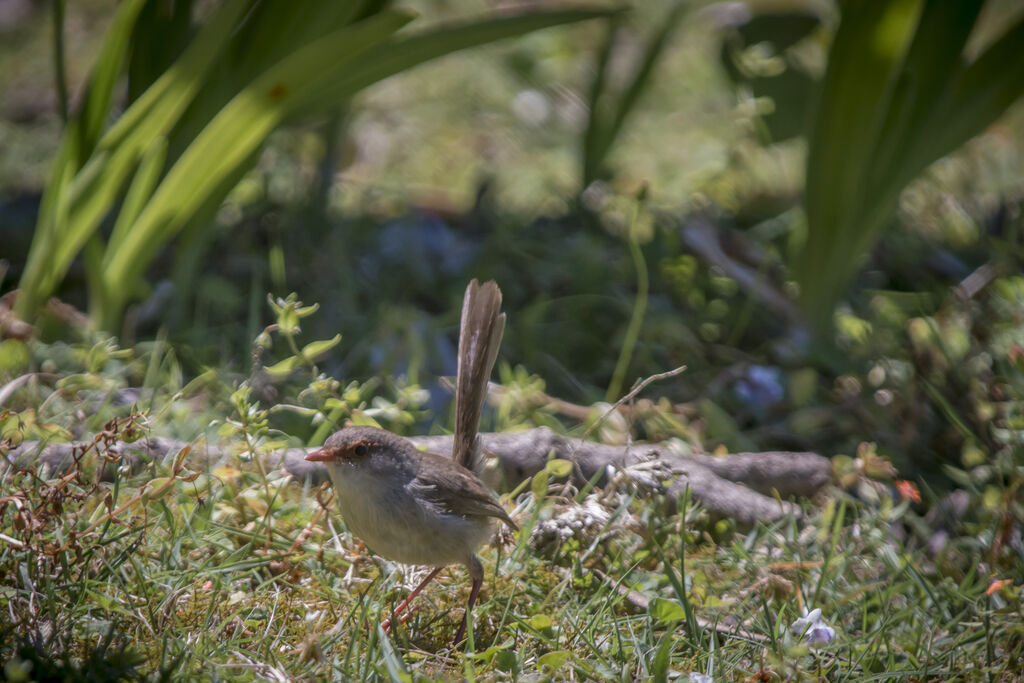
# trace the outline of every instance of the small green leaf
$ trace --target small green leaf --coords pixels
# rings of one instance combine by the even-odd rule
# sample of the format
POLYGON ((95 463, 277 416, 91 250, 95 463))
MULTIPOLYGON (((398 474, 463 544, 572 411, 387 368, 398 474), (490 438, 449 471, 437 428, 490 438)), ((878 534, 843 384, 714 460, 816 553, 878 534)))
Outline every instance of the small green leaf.
POLYGON ((658 647, 652 666, 652 680, 657 682, 668 681, 668 672, 670 667, 673 636, 673 632, 669 631, 664 634, 658 647))
POLYGON ((296 309, 295 313, 299 319, 305 318, 310 316, 314 314, 319 308, 319 304, 317 303, 312 304, 312 305, 296 309))
POLYGON ((374 419, 361 411, 353 411, 351 418, 352 424, 355 426, 368 426, 372 427, 381 428, 383 427, 374 419))
POLYGON ((545 464, 545 469, 550 476, 560 478, 569 476, 572 472, 573 464, 571 461, 564 459, 552 459, 545 464))
POLYGON ((554 624, 551 618, 545 614, 536 614, 528 620, 528 624, 537 631, 541 631, 552 628, 554 624))
POLYGON ((339 410, 347 408, 348 404, 344 401, 334 397, 326 399, 324 406, 328 411, 339 410))
POLYGON ((669 624, 684 620, 686 616, 684 607, 677 601, 660 598, 653 598, 649 605, 649 613, 662 624, 669 624))
POLYGON ((192 450, 191 445, 187 445, 180 449, 180 451, 175 456, 172 467, 172 471, 177 471, 181 469, 192 450))
POLYGON ((553 672, 559 670, 571 656, 571 652, 563 650, 557 650, 545 654, 538 659, 538 663, 542 668, 546 668, 553 672))
POLYGON ((507 642, 499 645, 493 645, 489 647, 484 651, 467 655, 469 657, 479 661, 490 662, 500 653, 508 649, 512 645, 507 642))
POLYGON ((548 486, 549 478, 548 472, 545 469, 535 474, 532 480, 531 489, 536 503, 539 504, 546 496, 548 486))
POLYGON ((302 349, 303 356, 311 360, 321 356, 341 342, 341 335, 337 334, 333 338, 326 340, 315 341, 308 344, 302 349))
POLYGON ((408 670, 406 663, 402 657, 401 653, 396 650, 391 640, 380 625, 378 625, 378 635, 380 642, 383 657, 390 679, 402 683, 411 683, 413 679, 408 670))
POLYGON ((145 489, 142 493, 142 503, 146 504, 163 496, 170 490, 170 486, 165 490, 160 490, 169 482, 169 477, 154 478, 147 484, 145 489))
POLYGON ((264 371, 273 377, 282 377, 287 375, 293 371, 301 365, 302 359, 296 356, 291 356, 271 366, 264 367, 264 371))

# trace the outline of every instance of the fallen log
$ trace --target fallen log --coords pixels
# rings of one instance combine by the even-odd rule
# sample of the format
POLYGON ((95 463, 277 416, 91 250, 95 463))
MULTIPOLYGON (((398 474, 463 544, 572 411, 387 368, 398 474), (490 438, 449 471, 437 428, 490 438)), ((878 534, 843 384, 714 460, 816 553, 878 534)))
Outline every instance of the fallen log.
MULTIPOLYGON (((483 451, 495 459, 499 477, 489 477, 491 485, 508 490, 541 470, 552 457, 573 462, 572 483, 581 487, 594 478, 600 487, 619 471, 648 479, 646 488, 663 491, 668 497, 681 497, 689 486, 692 498, 701 504, 714 519, 729 518, 744 526, 760 521, 774 521, 788 515, 799 516, 799 507, 786 499, 813 496, 831 480, 831 461, 817 454, 805 452, 776 452, 742 453, 719 456, 680 453, 668 443, 615 446, 561 436, 545 426, 522 431, 480 434, 483 451)), ((82 449, 81 443, 55 443, 25 442, 0 455, 19 468, 37 467, 40 472, 61 473, 73 464, 75 448, 82 449)), ((130 443, 118 442, 108 447, 133 469, 152 462, 161 462, 177 453, 189 443, 153 436, 130 443)), ((327 478, 322 464, 305 461, 306 448, 289 448, 263 454, 263 464, 266 469, 282 468, 298 480, 317 483, 327 478)), ((205 470, 235 457, 228 447, 196 444, 188 457, 191 469, 205 470)), ((420 436, 409 439, 427 450, 444 454, 451 452, 452 436, 420 436)))

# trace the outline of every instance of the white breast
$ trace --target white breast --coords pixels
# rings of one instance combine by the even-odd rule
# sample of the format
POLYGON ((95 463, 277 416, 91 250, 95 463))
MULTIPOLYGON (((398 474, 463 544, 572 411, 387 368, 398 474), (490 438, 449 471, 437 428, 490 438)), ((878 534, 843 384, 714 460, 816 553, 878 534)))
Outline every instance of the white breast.
POLYGON ((444 513, 412 495, 401 481, 396 485, 382 483, 381 479, 356 467, 340 463, 328 466, 343 517, 350 530, 375 553, 397 562, 435 566, 444 566, 456 563, 469 564, 477 548, 489 539, 491 532, 490 518, 476 516, 466 517, 444 513))

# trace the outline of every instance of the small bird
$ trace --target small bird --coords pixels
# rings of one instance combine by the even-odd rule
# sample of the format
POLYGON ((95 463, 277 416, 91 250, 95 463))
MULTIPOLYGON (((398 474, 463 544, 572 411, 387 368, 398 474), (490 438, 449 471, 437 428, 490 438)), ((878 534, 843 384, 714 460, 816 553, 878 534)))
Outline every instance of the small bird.
MULTIPOLYGON (((454 640, 461 643, 471 611, 483 581, 483 568, 475 552, 491 536, 494 518, 517 530, 517 526, 473 470, 480 457, 478 428, 489 377, 496 358, 504 328, 500 289, 492 280, 481 286, 474 278, 467 288, 462 309, 456 389, 456 420, 452 458, 420 451, 404 438, 375 427, 348 427, 329 436, 323 447, 307 455, 305 459, 323 463, 327 467, 343 517, 350 530, 375 553, 398 562, 436 567, 397 608, 393 616, 399 616, 422 589, 447 565, 460 563, 466 566, 473 581, 465 616, 454 640)), ((387 631, 391 625, 390 618, 382 624, 387 631)))

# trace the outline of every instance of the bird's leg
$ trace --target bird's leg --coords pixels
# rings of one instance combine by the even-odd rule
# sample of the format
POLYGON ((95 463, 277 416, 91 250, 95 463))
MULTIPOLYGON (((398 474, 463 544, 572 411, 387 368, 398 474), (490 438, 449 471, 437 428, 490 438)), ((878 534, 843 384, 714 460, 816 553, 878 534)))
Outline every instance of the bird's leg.
MULTIPOLYGON (((381 625, 385 633, 390 633, 391 626, 393 618, 402 614, 411 602, 437 575, 444 567, 436 567, 398 606, 394 611, 391 616, 383 621, 381 625)), ((402 622, 407 621, 408 615, 400 620, 402 622)))
POLYGON ((483 583, 483 568, 478 558, 474 556, 469 567, 472 583, 471 591, 464 616, 462 622, 452 644, 457 645, 462 641, 465 634, 469 617, 483 583))

